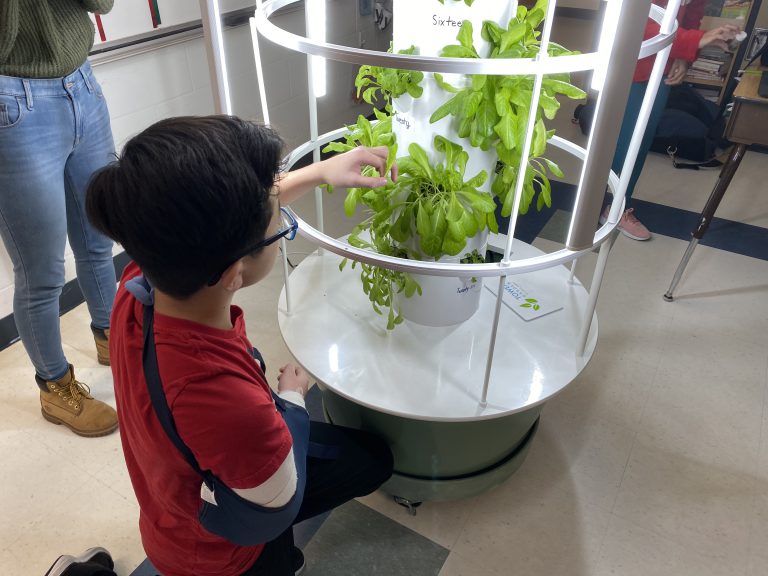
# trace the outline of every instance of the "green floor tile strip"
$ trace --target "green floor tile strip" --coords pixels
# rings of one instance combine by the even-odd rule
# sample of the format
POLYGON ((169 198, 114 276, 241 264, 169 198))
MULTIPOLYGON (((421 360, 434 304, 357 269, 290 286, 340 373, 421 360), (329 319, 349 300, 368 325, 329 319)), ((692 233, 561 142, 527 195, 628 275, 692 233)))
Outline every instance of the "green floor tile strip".
POLYGON ((539 237, 555 242, 561 243, 565 243, 570 224, 571 213, 564 210, 557 209, 553 213, 551 217, 544 226, 539 234, 539 237))
POLYGON ((334 510, 304 549, 307 566, 304 576, 437 576, 449 553, 447 549, 358 502, 352 501, 334 510))
MULTIPOLYGON (((307 566, 302 576, 437 576, 446 560, 449 550, 356 501, 351 501, 333 511, 303 548, 307 566)), ((149 561, 145 560, 130 576, 155 576, 157 572, 149 561)))

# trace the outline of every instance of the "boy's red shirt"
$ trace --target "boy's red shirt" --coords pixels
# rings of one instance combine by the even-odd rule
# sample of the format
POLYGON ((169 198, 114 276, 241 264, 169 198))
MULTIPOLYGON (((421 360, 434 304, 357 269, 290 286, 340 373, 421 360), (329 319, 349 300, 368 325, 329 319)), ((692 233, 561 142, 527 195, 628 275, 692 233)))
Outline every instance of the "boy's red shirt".
MULTIPOLYGON (((155 313, 154 327, 159 370, 165 393, 180 436, 193 452, 201 468, 209 469, 231 488, 250 488, 260 484, 273 475, 290 451, 292 444, 290 433, 276 409, 265 376, 251 355, 242 311, 234 305, 231 309, 233 329, 223 330, 155 313)), ((242 548, 206 531, 197 520, 202 479, 189 465, 169 439, 157 419, 148 394, 142 366, 143 327, 143 306, 124 287, 125 281, 142 273, 132 262, 125 268, 113 309, 110 338, 110 351, 122 445, 130 477, 140 508, 140 531, 144 548, 150 560, 164 576, 234 576, 247 570, 257 559, 264 545, 242 548)))
MULTIPOLYGON (((704 14, 706 0, 691 0, 687 3, 683 0, 677 18, 679 27, 676 38, 672 46, 666 70, 668 72, 674 59, 683 59, 690 63, 696 59, 700 41, 705 32, 698 29, 704 14)), ((635 82, 643 82, 649 80, 655 57, 651 56, 638 61, 633 80, 635 82)), ((659 33, 660 27, 655 21, 649 19, 645 29, 644 40, 653 37, 659 33)), ((654 4, 665 7, 668 0, 653 0, 654 4)))

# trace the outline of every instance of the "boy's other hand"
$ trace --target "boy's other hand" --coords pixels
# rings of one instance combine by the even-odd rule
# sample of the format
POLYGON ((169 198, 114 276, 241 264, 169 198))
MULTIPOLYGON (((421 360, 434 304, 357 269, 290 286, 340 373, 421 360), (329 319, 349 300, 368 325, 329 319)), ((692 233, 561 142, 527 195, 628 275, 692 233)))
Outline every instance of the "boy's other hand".
POLYGON ((708 45, 716 45, 724 50, 728 50, 728 43, 734 39, 741 30, 738 26, 728 24, 713 29, 706 32, 702 37, 699 44, 700 49, 708 45))
MULTIPOLYGON (((374 188, 386 185, 387 181, 386 174, 386 167, 389 149, 385 146, 371 148, 365 147, 359 147, 331 158, 322 162, 322 178, 325 183, 337 187, 359 187, 374 188), (366 166, 371 166, 378 171, 381 177, 371 177, 361 175, 361 169, 366 166)), ((397 167, 395 163, 391 169, 392 180, 397 180, 397 167)))
POLYGON ((665 80, 665 84, 672 86, 682 84, 689 67, 689 63, 682 59, 675 59, 665 80))
POLYGON ((301 367, 297 366, 292 363, 289 363, 279 369, 278 382, 278 392, 289 391, 295 391, 305 397, 309 386, 309 379, 307 374, 301 367))

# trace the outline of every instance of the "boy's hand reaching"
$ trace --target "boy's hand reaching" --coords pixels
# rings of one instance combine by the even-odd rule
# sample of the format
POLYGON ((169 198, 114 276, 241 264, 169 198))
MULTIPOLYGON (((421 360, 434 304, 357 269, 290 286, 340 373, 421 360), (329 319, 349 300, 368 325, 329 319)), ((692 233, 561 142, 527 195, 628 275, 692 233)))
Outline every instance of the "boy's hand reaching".
MULTIPOLYGON (((388 155, 388 147, 382 146, 373 148, 359 147, 324 161, 319 165, 322 170, 322 180, 327 184, 340 187, 360 187, 373 188, 386 185, 387 179, 385 174, 388 155), (363 176, 360 172, 364 166, 374 167, 382 176, 378 177, 363 176)), ((391 169, 392 180, 397 180, 397 167, 395 163, 391 169)))
MULTIPOLYGON (((388 149, 385 145, 380 147, 360 147, 303 168, 279 175, 275 183, 279 193, 281 205, 287 205, 322 184, 327 184, 335 187, 350 188, 358 187, 375 188, 387 185, 386 170, 388 154, 388 149), (377 177, 363 176, 361 172, 365 166, 370 166, 376 169, 381 176, 377 177)), ((391 170, 392 181, 397 179, 397 165, 392 165, 391 170)))
POLYGON ((278 382, 278 392, 289 391, 294 391, 299 393, 302 397, 306 395, 309 385, 309 379, 307 374, 301 367, 297 366, 292 363, 289 363, 279 369, 278 382))

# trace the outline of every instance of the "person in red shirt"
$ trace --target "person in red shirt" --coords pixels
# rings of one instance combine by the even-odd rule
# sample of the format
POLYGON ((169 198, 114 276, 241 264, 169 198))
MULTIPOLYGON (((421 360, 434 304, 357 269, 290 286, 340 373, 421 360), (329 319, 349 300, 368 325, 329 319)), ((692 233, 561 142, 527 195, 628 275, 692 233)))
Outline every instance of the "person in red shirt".
MULTIPOLYGON (((695 60, 700 49, 712 44, 727 48, 727 42, 733 39, 739 31, 738 27, 730 25, 721 26, 706 32, 699 29, 705 10, 706 0, 683 0, 677 16, 679 29, 673 43, 665 73, 665 78, 659 88, 637 158, 627 187, 625 211, 619 223, 619 228, 623 234, 635 240, 647 240, 651 238, 651 233, 634 215, 634 208, 629 208, 632 195, 641 173, 668 98, 670 87, 681 84, 691 63, 695 60)), ((612 165, 613 171, 620 175, 626 157, 654 63, 656 57, 650 56, 639 61, 636 68, 612 165)), ((644 38, 648 39, 659 34, 659 25, 650 18, 646 26, 644 38)), ((601 225, 607 218, 610 206, 606 206, 600 218, 601 225)), ((655 4, 666 8, 667 0, 653 0, 655 4)))
POLYGON ((134 261, 124 271, 112 315, 110 349, 124 457, 139 505, 141 541, 150 560, 164 576, 294 575, 303 565, 303 556, 293 545, 292 525, 377 489, 392 473, 392 455, 384 441, 367 433, 308 420, 303 398, 309 383, 305 370, 291 363, 281 367, 275 396, 246 334, 242 309, 230 304, 236 291, 261 281, 273 267, 279 238, 295 235, 296 221, 282 207, 319 185, 379 187, 387 178, 361 176, 362 166, 372 166, 385 175, 388 148, 359 148, 298 170, 279 174, 282 141, 270 128, 230 116, 164 119, 128 141, 119 159, 94 176, 87 194, 87 211, 95 227, 121 244, 134 261), (244 537, 248 544, 236 543, 210 531, 202 510, 218 508, 221 491, 212 491, 170 438, 147 386, 154 380, 143 360, 143 351, 155 349, 157 374, 176 432, 203 471, 208 471, 260 513, 258 533, 244 537))

